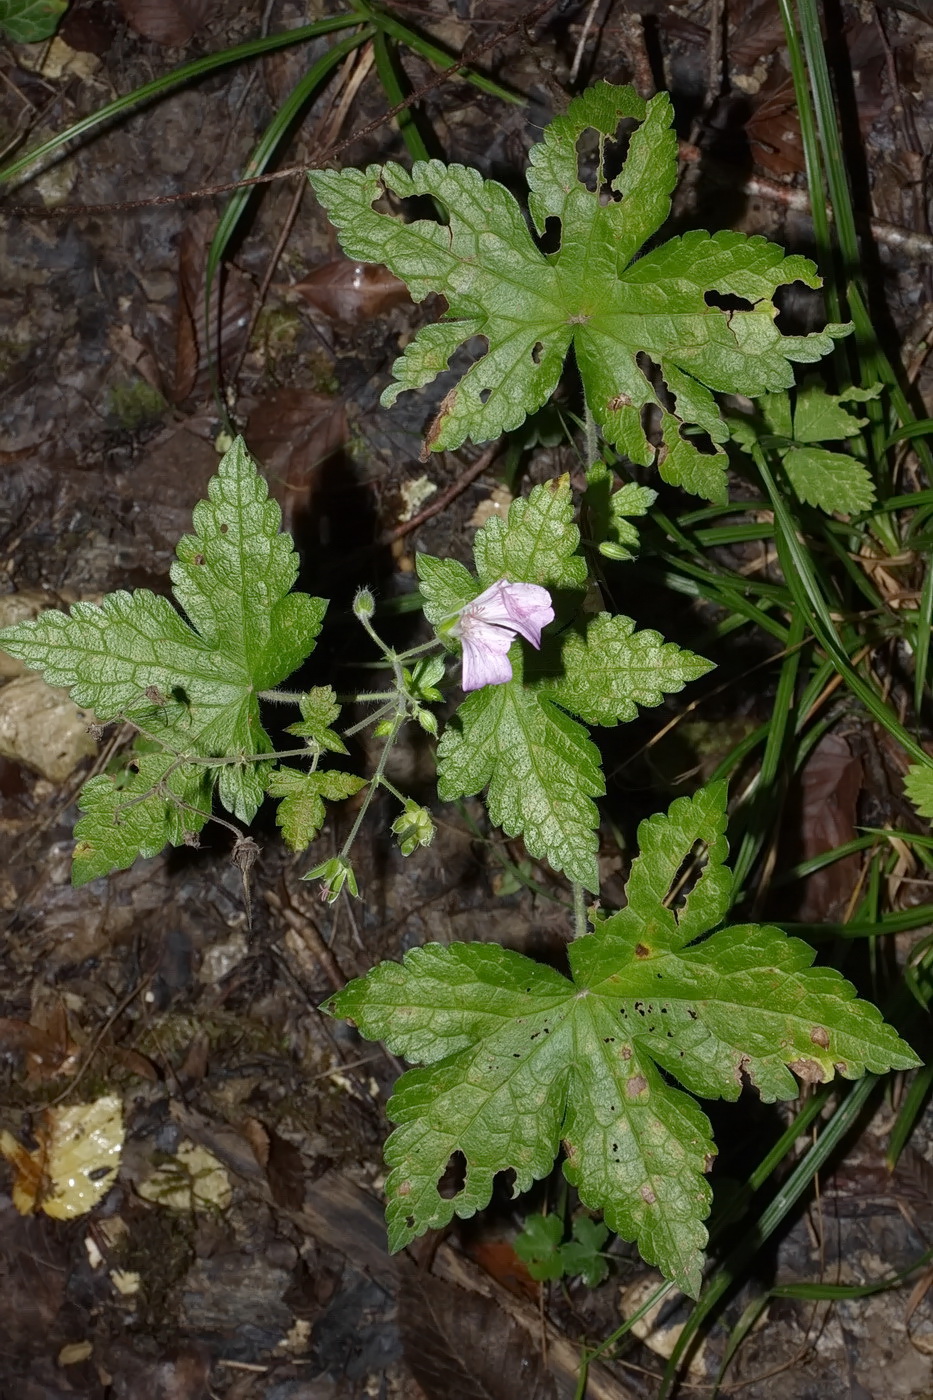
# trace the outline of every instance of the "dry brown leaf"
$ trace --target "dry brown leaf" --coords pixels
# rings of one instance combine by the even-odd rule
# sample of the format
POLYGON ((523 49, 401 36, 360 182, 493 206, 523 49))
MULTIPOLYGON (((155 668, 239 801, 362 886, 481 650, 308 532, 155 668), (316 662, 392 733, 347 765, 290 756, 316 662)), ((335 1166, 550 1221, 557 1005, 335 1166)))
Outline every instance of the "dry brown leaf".
POLYGON ((286 289, 293 296, 297 296, 330 319, 348 325, 356 325, 384 314, 387 310, 410 300, 406 285, 383 266, 355 262, 345 257, 317 266, 300 282, 286 289))
POLYGON ((430 1400, 516 1400, 557 1400, 556 1380, 527 1332, 492 1301, 408 1268, 403 1270, 399 1296, 399 1324, 406 1363, 430 1400))
POLYGON ((347 423, 344 401, 313 391, 287 387, 274 390, 267 394, 249 417, 245 435, 250 450, 262 467, 268 480, 271 493, 282 507, 285 529, 291 529, 296 514, 308 511, 318 468, 341 449, 347 438, 347 423))
POLYGON ((151 347, 136 338, 128 325, 111 325, 108 331, 108 344, 115 354, 143 379, 150 387, 163 395, 164 387, 161 372, 151 347))
POLYGON ((115 21, 107 5, 99 0, 78 0, 70 5, 56 33, 74 50, 88 52, 101 57, 110 49, 115 33, 115 21))
POLYGON ((510 1293, 536 1304, 540 1291, 539 1285, 529 1274, 526 1264, 519 1258, 510 1242, 506 1240, 467 1240, 464 1244, 464 1251, 480 1268, 510 1293))
POLYGON ((755 162, 775 176, 784 177, 805 170, 805 164, 799 118, 792 78, 782 65, 775 65, 754 101, 754 111, 746 123, 746 131, 755 162))
MULTIPOLYGON (((179 238, 179 294, 173 403, 179 403, 193 394, 202 392, 210 385, 209 358, 205 351, 204 303, 206 260, 217 221, 212 215, 200 214, 189 222, 179 238)), ((214 278, 211 296, 210 342, 212 355, 219 356, 221 369, 237 362, 246 344, 252 316, 254 289, 250 279, 231 264, 224 264, 221 276, 214 278)))
MULTIPOLYGON (((799 802, 795 815, 795 858, 810 859, 856 838, 856 808, 862 785, 863 770, 861 760, 854 756, 846 740, 838 734, 830 733, 823 737, 809 756, 799 777, 799 802)), ((857 854, 836 861, 810 875, 802 884, 803 896, 795 916, 806 922, 830 921, 844 917, 858 877, 860 859, 857 854)))
POLYGON ((218 8, 217 0, 118 0, 119 7, 129 26, 145 38, 169 47, 184 47, 194 35, 218 8))
POLYGON ((735 12, 729 11, 734 27, 729 39, 729 54, 731 63, 740 68, 750 68, 760 59, 769 56, 784 44, 784 28, 777 0, 759 0, 748 7, 741 19, 735 22, 735 12))
POLYGON ((34 1007, 29 1022, 11 1018, 0 1018, 0 1053, 24 1058, 27 1083, 43 1082, 65 1074, 72 1074, 77 1070, 79 1046, 70 1037, 67 1011, 60 997, 52 992, 50 999, 34 1007))

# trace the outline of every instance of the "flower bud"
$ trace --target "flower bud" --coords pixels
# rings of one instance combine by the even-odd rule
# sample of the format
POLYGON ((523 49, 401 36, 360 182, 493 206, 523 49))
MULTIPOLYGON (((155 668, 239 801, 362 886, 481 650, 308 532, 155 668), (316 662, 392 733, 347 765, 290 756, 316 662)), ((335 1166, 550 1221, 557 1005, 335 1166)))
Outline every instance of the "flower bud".
POLYGON ((353 604, 354 614, 361 619, 368 619, 373 616, 375 609, 374 597, 369 589, 361 588, 356 595, 353 604))

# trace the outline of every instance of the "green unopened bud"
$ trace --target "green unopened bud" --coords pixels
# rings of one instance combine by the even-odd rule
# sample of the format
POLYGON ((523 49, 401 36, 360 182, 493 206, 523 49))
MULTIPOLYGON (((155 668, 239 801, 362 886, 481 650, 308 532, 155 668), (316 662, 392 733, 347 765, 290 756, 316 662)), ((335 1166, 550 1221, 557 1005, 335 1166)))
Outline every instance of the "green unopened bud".
POLYGON ((436 738, 438 734, 438 722, 433 712, 418 707, 415 712, 415 716, 421 728, 431 736, 436 738))
POLYGON ((355 615, 359 618, 369 619, 373 616, 375 609, 375 602, 372 594, 370 590, 363 588, 357 592, 353 604, 353 610, 355 615))
POLYGON ((607 558, 617 561, 629 561, 632 557, 631 551, 618 544, 611 541, 603 541, 598 547, 600 554, 607 558))
POLYGON ((402 854, 407 857, 419 846, 429 846, 433 840, 436 828, 427 809, 409 799, 402 814, 392 825, 391 830, 396 837, 402 854))
POLYGON ((392 720, 383 720, 374 729, 373 733, 375 738, 382 738, 387 737, 393 732, 394 726, 392 720))

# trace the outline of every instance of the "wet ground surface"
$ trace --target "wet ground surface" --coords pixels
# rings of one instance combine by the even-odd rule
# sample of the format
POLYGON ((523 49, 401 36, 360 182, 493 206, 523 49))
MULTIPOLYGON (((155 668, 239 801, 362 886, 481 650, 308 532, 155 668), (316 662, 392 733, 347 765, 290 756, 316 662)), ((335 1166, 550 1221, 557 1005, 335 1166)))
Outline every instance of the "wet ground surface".
MULTIPOLYGON (((526 1208, 502 1195, 487 1216, 394 1261, 386 1253, 380 1202, 385 1101, 399 1065, 317 1008, 346 979, 427 940, 488 939, 557 962, 571 930, 565 886, 533 867, 534 892, 513 879, 523 851, 488 828, 479 805, 439 808, 435 845, 406 862, 386 837, 367 834, 355 851, 363 900, 323 907, 300 874, 337 851, 354 813, 340 808, 310 853, 291 858, 263 812, 249 906, 223 830, 75 892, 68 878, 77 789, 128 741, 117 732, 98 751, 82 721, 29 691, 6 726, 11 756, 0 759, 2 1126, 30 1143, 48 1104, 117 1099, 128 1131, 116 1186, 92 1213, 68 1222, 14 1208, 10 1172, 0 1177, 0 1395, 11 1400, 202 1400, 355 1400, 364 1397, 572 1396, 578 1344, 613 1332, 648 1273, 631 1248, 616 1244, 611 1279, 598 1289, 534 1285, 510 1245, 526 1208)), ((0 603, 8 618, 128 586, 167 591, 172 550, 217 463, 218 418, 199 343, 198 300, 219 197, 113 208, 234 180, 284 97, 328 39, 236 67, 155 102, 19 188, 1 242, 0 603), (60 205, 107 207, 56 216, 60 205)), ((400 528, 468 470, 478 451, 418 461, 421 435, 438 396, 405 394, 390 414, 378 402, 401 344, 435 306, 416 308, 382 275, 355 287, 324 217, 300 179, 269 187, 226 275, 219 335, 232 412, 268 477, 302 557, 302 586, 334 599, 317 681, 351 674, 366 655, 347 608, 355 586, 368 582, 388 601, 413 591, 413 550, 466 558, 476 525, 509 501, 505 460, 494 461, 440 513, 408 533, 400 528)), ((687 156, 674 210, 680 225, 743 227, 809 252, 813 229, 787 192, 801 188, 802 155, 776 5, 558 5, 524 29, 504 3, 400 5, 397 12, 456 51, 512 28, 487 54, 487 68, 529 99, 511 108, 457 80, 431 90, 423 109, 433 151, 515 185, 539 129, 566 100, 571 66, 592 9, 581 76, 672 88, 687 156), (720 88, 710 27, 726 35, 720 88)), ((833 43, 847 46, 878 234, 880 299, 920 395, 929 390, 924 349, 933 321, 922 153, 931 144, 933 31, 922 15, 867 5, 839 12, 833 43)), ((30 144, 176 64, 309 18, 302 5, 152 5, 166 24, 202 19, 174 48, 141 35, 140 4, 75 3, 57 46, 8 46, 0 52, 0 133, 6 143, 28 127, 30 144)), ((746 1302, 775 1279, 868 1283, 917 1258, 932 1228, 925 1131, 893 1179, 882 1168, 892 1103, 879 1095, 866 1130, 716 1323, 682 1390, 706 1394, 746 1302)), ((772 1301, 728 1373, 751 1400, 898 1400, 932 1395, 933 1311, 927 1298, 896 1291, 834 1304, 772 1301)), ((377 118, 387 103, 372 73, 347 65, 308 112, 287 154, 298 165, 377 118)), ((658 711, 620 737, 609 810, 623 834, 668 800, 679 756, 631 760, 671 716, 658 711)), ((717 1113, 719 1193, 775 1135, 780 1115, 749 1100, 717 1113)), ((676 1307, 650 1345, 632 1339, 590 1382, 593 1397, 654 1396, 676 1307)), ((699 717, 715 728, 765 719, 771 697, 739 685, 711 696, 699 717)), ((395 782, 433 802, 431 753, 414 740, 393 759, 395 782)), ((341 152, 345 164, 406 157, 395 126, 386 122, 341 152)), ((539 447, 523 455, 523 486, 580 467, 571 449, 539 447)), ((644 623, 687 641, 693 624, 676 601, 658 604, 644 591, 644 623)), ((609 899, 618 895, 627 861, 607 825, 601 859, 609 899)), ((859 737, 844 753, 824 756, 835 789, 859 737)), ((833 918, 831 889, 803 916, 833 918)), ((421 59, 407 59, 412 84, 431 76, 421 59)), ((533 1205, 556 1199, 554 1181, 535 1192, 533 1205)))

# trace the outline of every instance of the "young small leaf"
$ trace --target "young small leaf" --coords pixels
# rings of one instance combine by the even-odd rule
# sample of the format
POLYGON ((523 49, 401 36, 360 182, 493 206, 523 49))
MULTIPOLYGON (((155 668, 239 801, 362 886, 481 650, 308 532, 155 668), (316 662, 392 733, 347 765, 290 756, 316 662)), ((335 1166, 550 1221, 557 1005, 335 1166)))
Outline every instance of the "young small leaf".
POLYGON ((615 475, 605 463, 597 462, 587 471, 587 488, 582 502, 588 524, 587 533, 603 554, 620 561, 633 558, 639 542, 639 533, 629 518, 644 516, 657 499, 657 492, 629 481, 613 492, 615 475))
POLYGON ((851 455, 813 446, 792 447, 783 454, 783 461, 787 476, 795 492, 800 499, 825 511, 847 514, 856 514, 869 510, 875 501, 875 488, 866 466, 851 455))
POLYGON ((864 402, 878 397, 881 392, 880 384, 866 390, 852 388, 841 394, 831 396, 819 380, 811 377, 805 380, 797 390, 794 403, 793 436, 798 443, 820 443, 858 436, 868 420, 850 412, 842 406, 848 402, 864 402))
POLYGON ((698 1293, 710 1191, 705 1175, 714 1150, 709 1123, 692 1097, 668 1083, 663 1070, 697 1093, 736 1099, 746 1077, 769 1099, 797 1094, 793 1071, 809 1082, 915 1066, 918 1058, 836 971, 812 967, 813 949, 771 927, 728 928, 697 944, 705 921, 721 918, 723 882, 712 873, 723 868, 725 788, 717 783, 640 827, 644 848, 632 876, 629 907, 568 947, 571 979, 493 944, 429 946, 407 952, 402 964, 383 963, 330 999, 328 1009, 355 1022, 362 1034, 421 1064, 400 1078, 387 1111, 398 1126, 386 1144, 389 1240, 394 1251, 422 1232, 486 1207, 497 1172, 514 1170, 517 1191, 548 1173, 561 1142, 566 1152, 565 1174, 588 1207, 602 1210, 607 1224, 693 1297, 698 1293), (682 908, 669 906, 699 837, 707 838, 706 869, 682 908), (436 1186, 455 1152, 467 1163, 464 1183, 457 1196, 441 1196, 436 1186))
POLYGON ((813 263, 799 256, 788 257, 758 235, 690 232, 636 258, 667 217, 676 176, 677 151, 670 100, 663 92, 646 103, 630 89, 601 82, 572 101, 566 114, 554 119, 530 154, 529 211, 539 236, 550 218, 561 222, 561 247, 549 256, 540 251, 513 196, 501 185, 459 165, 417 161, 410 173, 395 163, 358 170, 312 171, 309 177, 349 256, 386 265, 406 282, 416 302, 438 292, 448 301, 448 319, 422 328, 393 367, 396 379, 381 401, 390 406, 402 390, 424 387, 445 370, 456 348, 474 337, 484 336, 488 348, 447 396, 426 438, 426 449, 441 450, 498 437, 544 404, 556 386, 572 344, 589 408, 609 442, 633 461, 649 466, 656 456, 642 426, 646 407, 659 410, 664 447, 657 461, 664 479, 715 500, 725 500, 725 428, 711 390, 755 396, 793 383, 792 362, 818 361, 850 327, 832 326, 808 336, 783 336, 776 325, 775 291, 793 281, 820 286, 813 263), (622 120, 637 122, 621 173, 609 184, 600 161, 594 190, 580 181, 577 145, 587 128, 613 138, 622 120), (387 194, 405 198, 432 194, 448 210, 448 224, 419 220, 409 224, 372 206, 387 194), (725 311, 713 296, 742 298, 746 308, 725 311), (702 452, 690 435, 697 430, 707 435, 715 450, 702 452))
POLYGON ((323 826, 326 814, 324 800, 340 801, 361 790, 367 784, 364 778, 334 770, 306 772, 291 768, 279 768, 266 776, 266 790, 270 795, 281 799, 276 814, 276 819, 287 845, 294 851, 304 850, 310 844, 323 826))
POLYGON ((909 768, 904 781, 905 793, 921 815, 929 820, 933 821, 933 767, 927 764, 914 764, 909 768))
POLYGON ((787 477, 798 498, 827 512, 857 514, 869 510, 875 501, 875 487, 867 467, 855 455, 831 450, 817 444, 857 437, 867 421, 842 407, 845 402, 863 402, 878 396, 881 385, 864 390, 853 387, 840 395, 830 395, 818 381, 810 378, 799 387, 793 399, 783 391, 761 397, 759 427, 747 416, 733 415, 728 419, 732 438, 748 451, 760 435, 760 427, 779 441, 772 444, 782 457, 787 477))
POLYGON ((564 1228, 560 1216, 552 1214, 534 1214, 527 1217, 523 1228, 514 1241, 514 1251, 525 1264, 532 1279, 539 1281, 555 1280, 561 1278, 565 1271, 560 1249, 564 1228))
POLYGON ((330 726, 341 712, 331 685, 314 688, 300 696, 299 705, 303 719, 288 727, 286 732, 307 739, 309 749, 313 751, 330 751, 345 755, 348 751, 342 739, 330 726))
POLYGON ((592 1220, 589 1216, 580 1215, 574 1219, 572 1229, 573 1238, 560 1246, 560 1258, 564 1274, 571 1277, 580 1277, 588 1287, 595 1288, 604 1281, 608 1274, 608 1262, 601 1254, 609 1234, 605 1224, 592 1220))

